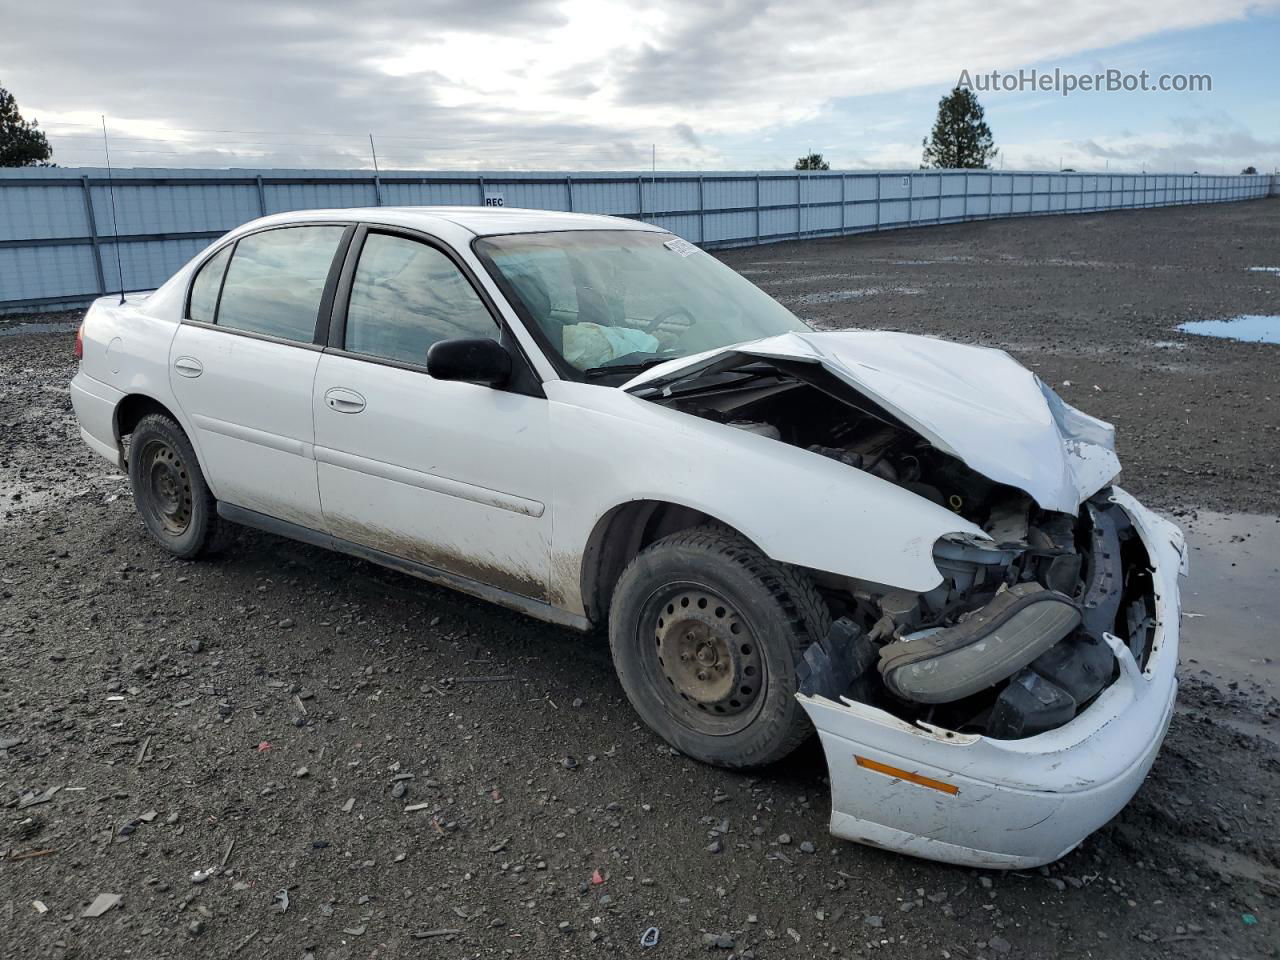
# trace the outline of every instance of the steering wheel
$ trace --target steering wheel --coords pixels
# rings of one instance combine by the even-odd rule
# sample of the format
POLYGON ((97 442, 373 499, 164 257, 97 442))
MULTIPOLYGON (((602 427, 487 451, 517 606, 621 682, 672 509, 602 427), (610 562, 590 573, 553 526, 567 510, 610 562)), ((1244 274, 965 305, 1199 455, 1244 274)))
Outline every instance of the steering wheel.
POLYGON ((661 335, 666 333, 670 340, 663 346, 671 346, 678 342, 683 336, 695 324, 695 319, 688 309, 682 306, 674 306, 662 311, 653 317, 648 326, 648 332, 652 335, 658 336, 661 343, 663 339, 661 335))

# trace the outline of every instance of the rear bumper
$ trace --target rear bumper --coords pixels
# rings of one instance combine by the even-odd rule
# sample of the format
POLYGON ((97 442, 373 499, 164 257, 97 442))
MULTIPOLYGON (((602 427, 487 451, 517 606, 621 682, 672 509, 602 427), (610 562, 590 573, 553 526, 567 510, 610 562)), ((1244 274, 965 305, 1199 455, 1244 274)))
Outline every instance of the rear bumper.
POLYGON ((1113 499, 1129 514, 1154 564, 1156 631, 1146 670, 1140 670, 1121 640, 1110 644, 1120 664, 1120 676, 1080 715, 1060 728, 1022 740, 1003 741, 912 725, 865 704, 799 697, 822 736, 832 783, 831 831, 837 836, 940 861, 991 868, 1026 868, 1050 862, 1065 854, 1118 813, 1134 795, 1155 761, 1171 719, 1176 693, 1177 640, 1180 615, 1177 577, 1186 564, 1181 532, 1116 487, 1113 499))
POLYGON ((125 394, 79 370, 70 383, 71 402, 78 421, 82 440, 95 452, 114 464, 118 469, 126 469, 115 425, 115 410, 125 394))

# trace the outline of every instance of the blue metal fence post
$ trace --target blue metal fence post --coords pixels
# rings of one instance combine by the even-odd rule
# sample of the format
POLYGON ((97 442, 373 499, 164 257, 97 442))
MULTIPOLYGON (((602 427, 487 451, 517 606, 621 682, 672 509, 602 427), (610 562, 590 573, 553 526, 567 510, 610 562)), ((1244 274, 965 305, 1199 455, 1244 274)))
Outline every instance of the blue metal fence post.
POLYGON ((761 204, 761 175, 757 172, 755 175, 755 240, 758 245, 761 238, 761 217, 762 213, 761 204))
POLYGON ((796 200, 796 210, 797 224, 796 235, 798 239, 803 237, 803 222, 802 191, 802 179, 799 173, 795 174, 797 199, 796 200))
POLYGON ((88 175, 81 177, 86 217, 89 229, 99 294, 105 295, 107 291, 98 233, 96 225, 96 218, 88 175))
POLYGON ((643 177, 641 175, 636 177, 639 219, 644 220, 645 209, 644 205, 643 184, 643 177))
POLYGON ((846 177, 844 173, 841 173, 840 178, 841 185, 840 198, 840 223, 839 234, 844 235, 846 227, 846 200, 847 194, 846 177))
POLYGON ((267 212, 265 197, 264 183, 261 175, 257 175, 255 178, 259 208, 259 216, 265 216, 267 212))
POLYGON ((699 228, 699 238, 698 242, 702 244, 706 242, 705 225, 704 179, 703 175, 699 174, 697 183, 698 183, 699 228))
POLYGON ((565 182, 567 193, 568 208, 570 212, 575 212, 575 202, 574 197, 572 175, 566 175, 565 182))
POLYGON ((882 217, 881 213, 882 199, 882 175, 878 172, 874 175, 876 184, 875 199, 875 215, 874 230, 879 231, 881 227, 882 217))
POLYGON ((477 175, 477 184, 479 200, 479 204, 482 208, 485 204, 485 200, 484 177, 481 175, 477 175))

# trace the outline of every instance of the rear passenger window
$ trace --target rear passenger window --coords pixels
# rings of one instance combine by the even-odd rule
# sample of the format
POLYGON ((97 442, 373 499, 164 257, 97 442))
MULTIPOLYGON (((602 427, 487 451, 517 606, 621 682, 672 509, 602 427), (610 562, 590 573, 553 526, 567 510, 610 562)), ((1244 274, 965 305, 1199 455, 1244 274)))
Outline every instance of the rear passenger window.
POLYGON ((192 285, 188 315, 190 319, 210 323, 214 322, 214 316, 217 304, 217 298, 231 249, 229 244, 207 261, 200 269, 192 285))
POLYGON ((365 240, 353 282, 346 323, 345 349, 354 353, 424 365, 428 348, 437 341, 454 338, 499 338, 499 328, 471 284, 447 256, 427 244, 391 235, 370 233, 365 240))
POLYGON ((320 306, 331 263, 344 229, 339 226, 305 226, 271 230, 249 235, 238 241, 228 269, 215 322, 220 326, 309 343, 313 341, 320 306))

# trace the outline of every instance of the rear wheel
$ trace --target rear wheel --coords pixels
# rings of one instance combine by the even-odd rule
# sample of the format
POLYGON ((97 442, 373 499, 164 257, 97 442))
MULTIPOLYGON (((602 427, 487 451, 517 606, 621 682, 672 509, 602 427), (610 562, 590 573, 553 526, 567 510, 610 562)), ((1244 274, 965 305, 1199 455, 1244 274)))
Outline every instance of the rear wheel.
POLYGON ((806 739, 812 729, 797 700, 795 665, 805 648, 829 629, 831 616, 811 580, 803 572, 771 560, 738 534, 720 528, 702 527, 672 535, 646 548, 624 571, 616 587, 610 615, 610 642, 617 673, 630 702, 648 725, 679 750, 704 762, 735 768, 760 766, 782 759, 806 739))
POLYGON ((129 449, 128 469, 135 505, 152 537, 167 551, 180 558, 190 559, 221 549, 232 535, 233 527, 217 516, 216 501, 206 483, 189 440, 178 424, 163 414, 151 414, 140 420, 133 432, 129 449))

